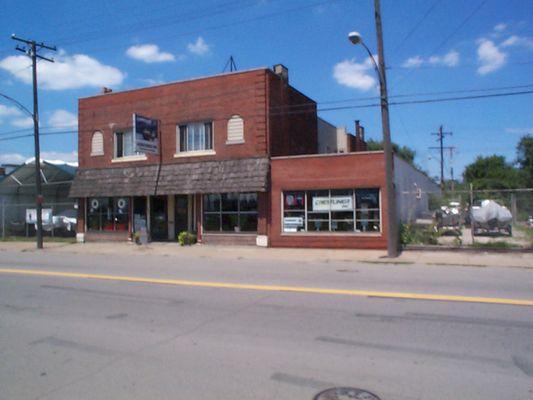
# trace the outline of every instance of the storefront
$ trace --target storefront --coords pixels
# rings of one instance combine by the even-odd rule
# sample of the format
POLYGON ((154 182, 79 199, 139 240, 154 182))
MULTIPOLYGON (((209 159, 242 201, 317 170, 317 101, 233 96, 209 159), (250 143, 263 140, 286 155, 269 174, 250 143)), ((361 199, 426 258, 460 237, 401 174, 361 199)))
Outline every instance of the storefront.
POLYGON ((78 174, 71 190, 80 200, 81 207, 85 212, 80 222, 83 226, 83 240, 131 240, 136 232, 146 229, 151 241, 175 241, 178 234, 183 231, 196 232, 200 242, 213 243, 256 244, 258 235, 266 235, 266 194, 268 171, 268 158, 254 158, 218 162, 184 163, 163 166, 159 172, 150 166, 145 167, 85 170, 78 174), (130 177, 140 176, 143 183, 130 177), (115 196, 101 196, 105 192, 115 196))

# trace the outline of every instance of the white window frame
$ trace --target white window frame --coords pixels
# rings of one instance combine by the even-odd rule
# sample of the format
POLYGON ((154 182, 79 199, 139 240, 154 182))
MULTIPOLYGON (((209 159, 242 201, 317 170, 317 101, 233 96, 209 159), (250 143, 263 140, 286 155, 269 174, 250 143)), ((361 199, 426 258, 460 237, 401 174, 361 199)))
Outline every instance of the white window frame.
MULTIPOLYGON (((126 128, 128 129, 117 130, 113 132, 113 141, 114 145, 113 150, 113 156, 112 163, 118 162, 141 161, 146 160, 147 158, 145 153, 135 151, 135 141, 133 135, 133 128, 126 128), (125 155, 119 156, 117 154, 118 147, 117 142, 117 134, 122 132, 122 135, 129 133, 132 135, 133 154, 129 155, 125 155)), ((124 143, 123 145, 123 152, 124 150, 124 143)))
POLYGON ((212 155, 216 154, 215 147, 215 133, 214 124, 212 120, 204 120, 202 121, 197 121, 179 124, 176 125, 176 152, 174 155, 175 158, 181 157, 200 156, 212 155), (180 126, 187 126, 194 124, 202 124, 204 125, 208 123, 212 124, 211 125, 211 149, 191 150, 180 151, 181 144, 180 139, 180 126))
MULTIPOLYGON (((324 189, 281 189, 281 235, 345 235, 372 236, 381 235, 383 230, 382 203, 382 193, 381 188, 369 187, 365 187, 361 188, 354 188, 324 189), (351 190, 354 207, 353 210, 354 231, 331 231, 331 210, 328 211, 329 217, 329 230, 317 232, 308 230, 308 206, 307 202, 308 192, 319 190, 327 190, 329 198, 331 198, 331 190, 351 190), (379 231, 357 231, 357 223, 356 212, 361 211, 356 201, 356 190, 377 189, 379 198, 379 208, 378 212, 379 218, 379 231), (286 232, 284 227, 285 205, 285 192, 304 192, 304 229, 297 232, 286 232)), ((369 219, 369 221, 375 221, 375 219, 369 219)))

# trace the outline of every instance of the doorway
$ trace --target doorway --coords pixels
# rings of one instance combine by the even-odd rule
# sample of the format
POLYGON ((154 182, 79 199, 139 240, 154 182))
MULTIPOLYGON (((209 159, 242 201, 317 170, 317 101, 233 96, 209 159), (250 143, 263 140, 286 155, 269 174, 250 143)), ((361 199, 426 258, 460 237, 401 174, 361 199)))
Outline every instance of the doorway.
POLYGON ((167 196, 154 196, 150 198, 151 202, 150 213, 150 227, 151 239, 161 241, 168 240, 167 213, 167 196))
POLYGON ((175 234, 178 235, 181 231, 190 231, 189 222, 189 195, 175 195, 175 234))

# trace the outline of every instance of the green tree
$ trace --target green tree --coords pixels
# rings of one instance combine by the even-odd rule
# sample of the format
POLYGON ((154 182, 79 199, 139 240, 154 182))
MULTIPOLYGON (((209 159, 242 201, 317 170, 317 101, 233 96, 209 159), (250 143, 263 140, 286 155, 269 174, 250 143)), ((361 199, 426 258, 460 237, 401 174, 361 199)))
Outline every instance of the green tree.
MULTIPOLYGON (((415 167, 414 159, 416 155, 416 151, 406 146, 400 146, 396 143, 392 143, 392 146, 394 153, 415 167)), ((366 142, 367 143, 367 147, 369 151, 374 151, 383 150, 383 141, 376 141, 371 139, 366 142)))
POLYGON ((465 182, 472 183, 474 189, 513 189, 523 186, 523 182, 522 175, 519 170, 507 162, 503 156, 494 155, 488 157, 478 156, 474 162, 466 167, 463 176, 465 182))
POLYGON ((525 183, 527 187, 533 187, 533 138, 530 134, 522 137, 517 147, 517 162, 523 174, 525 183))

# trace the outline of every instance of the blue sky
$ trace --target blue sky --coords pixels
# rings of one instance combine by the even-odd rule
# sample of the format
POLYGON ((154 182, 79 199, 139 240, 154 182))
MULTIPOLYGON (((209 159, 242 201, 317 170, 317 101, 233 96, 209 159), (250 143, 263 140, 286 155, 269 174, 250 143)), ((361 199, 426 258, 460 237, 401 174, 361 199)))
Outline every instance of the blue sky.
MULTIPOLYGON (((14 97, 29 108, 31 103, 30 61, 14 49, 16 43, 9 38, 12 33, 56 45, 55 64, 39 63, 41 128, 43 132, 75 130, 78 98, 98 93, 103 85, 119 90, 220 73, 232 54, 239 70, 284 63, 289 69, 291 84, 318 102, 319 109, 359 106, 376 102, 364 99, 378 95, 375 75, 363 49, 348 42, 347 33, 353 30, 360 32, 371 49, 376 50, 372 0, 314 0, 152 1, 39 1, 3 0, 0 18, 0 92, 14 97)), ((440 97, 478 95, 531 90, 533 66, 533 2, 526 0, 381 0, 390 101, 406 101, 440 97), (391 97, 432 92, 452 92, 429 96, 391 97)), ((447 171, 452 164, 457 175, 478 155, 502 154, 513 161, 518 140, 525 134, 533 134, 532 94, 463 101, 391 106, 391 122, 393 141, 416 149, 418 164, 435 176, 439 172, 438 152, 427 148, 437 145, 434 133, 440 124, 454 135, 446 138, 446 144, 457 148, 451 164, 447 157, 447 171)), ((321 111, 320 116, 337 125, 346 125, 353 133, 353 120, 359 119, 366 128, 367 137, 379 139, 381 130, 379 107, 321 111)), ((43 136, 41 143, 44 157, 74 160, 77 146, 76 132, 43 136)), ((31 123, 7 101, 0 100, 0 139, 30 133, 31 123)), ((33 155, 32 137, 25 138, 0 141, 0 162, 19 162, 33 155)))

